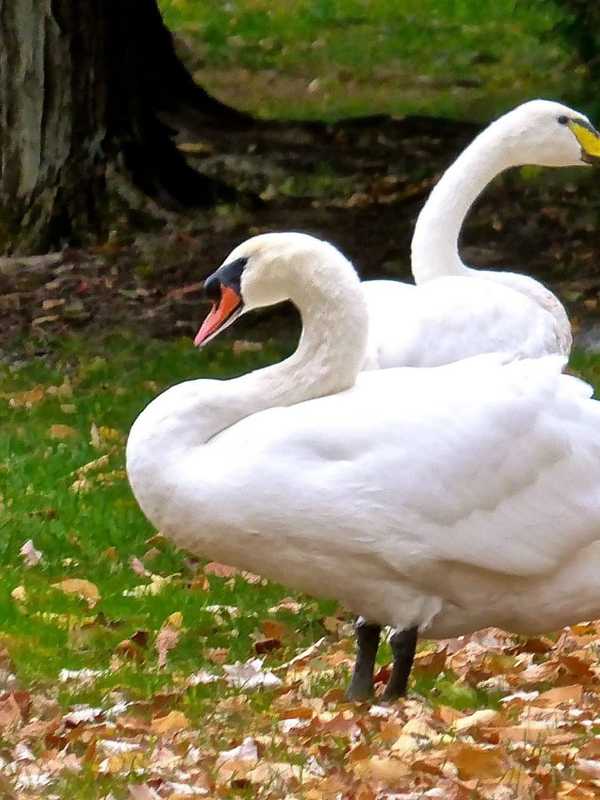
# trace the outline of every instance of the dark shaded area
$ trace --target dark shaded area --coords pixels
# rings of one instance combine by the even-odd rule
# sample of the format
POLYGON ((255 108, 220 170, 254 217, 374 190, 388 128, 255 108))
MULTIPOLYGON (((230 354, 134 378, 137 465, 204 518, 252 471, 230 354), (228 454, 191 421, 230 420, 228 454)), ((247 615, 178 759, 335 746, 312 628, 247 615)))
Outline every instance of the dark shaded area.
MULTIPOLYGON (((589 78, 588 89, 584 98, 575 98, 581 100, 587 104, 591 112, 598 114, 600 110, 600 4, 586 0, 554 0, 557 6, 562 9, 564 13, 560 22, 557 27, 557 33, 566 39, 573 48, 581 63, 585 65, 589 78)), ((536 0, 537 4, 541 4, 546 0, 536 0)))
POLYGON ((221 103, 196 84, 176 54, 172 35, 164 25, 155 0, 128 0, 112 6, 108 16, 110 50, 120 58, 110 58, 108 64, 108 141, 114 152, 121 151, 134 182, 143 192, 169 207, 209 206, 220 200, 233 201, 238 196, 234 188, 217 179, 205 176, 189 166, 185 157, 175 146, 173 138, 182 125, 208 125, 218 130, 237 130, 252 125, 252 118, 221 103))
MULTIPOLYGON (((29 336, 33 348, 44 348, 53 335, 84 329, 91 337, 123 327, 150 336, 193 336, 208 308, 200 284, 241 240, 267 230, 301 230, 332 241, 349 256, 363 276, 410 280, 409 249, 415 219, 437 177, 478 131, 475 125, 409 117, 404 120, 379 119, 326 126, 282 125, 223 133, 207 126, 191 158, 206 175, 220 175, 236 183, 241 192, 263 193, 264 204, 250 213, 238 206, 180 214, 166 222, 141 212, 124 214, 111 240, 93 249, 73 250, 25 262, 0 258, 0 312, 5 321, 0 334, 3 343, 17 335, 29 336)), ((514 171, 499 178, 483 196, 467 221, 462 252, 467 263, 495 268, 517 268, 547 282, 566 302, 575 324, 598 311, 600 280, 597 273, 597 229, 593 170, 546 170, 527 180, 514 171)), ((234 327, 233 338, 263 338, 277 332, 278 319, 294 335, 286 307, 273 312, 247 315, 234 327)))

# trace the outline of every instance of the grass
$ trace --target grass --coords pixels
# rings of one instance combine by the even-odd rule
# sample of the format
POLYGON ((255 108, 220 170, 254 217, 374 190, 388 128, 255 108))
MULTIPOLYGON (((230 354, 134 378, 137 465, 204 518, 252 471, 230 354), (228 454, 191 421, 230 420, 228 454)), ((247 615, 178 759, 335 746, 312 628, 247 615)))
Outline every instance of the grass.
MULTIPOLYGON (((202 643, 210 634, 212 646, 227 645, 234 660, 248 653, 251 633, 262 613, 284 596, 285 590, 270 586, 258 593, 251 585, 239 580, 231 587, 218 578, 211 581, 211 592, 194 592, 186 588, 194 572, 188 561, 166 543, 159 542, 150 566, 155 574, 178 576, 168 590, 154 597, 132 597, 124 594, 145 582, 128 565, 132 557, 143 557, 153 544, 147 540, 155 533, 140 513, 128 487, 123 470, 123 446, 128 428, 136 414, 161 388, 179 379, 202 374, 226 376, 251 368, 275 352, 233 358, 226 350, 213 352, 210 359, 197 355, 187 343, 130 342, 113 336, 97 351, 73 340, 63 343, 53 364, 34 361, 17 370, 3 369, 0 408, 5 420, 0 435, 0 472, 2 476, 2 526, 0 605, 4 639, 24 681, 55 680, 59 668, 108 667, 116 645, 139 630, 156 631, 170 613, 181 610, 188 633, 184 636, 173 666, 183 668, 202 665, 202 643), (51 588, 52 584, 72 577, 89 580, 98 586, 103 600, 91 612, 81 600, 51 588), (213 615, 201 610, 208 603, 239 606, 240 616, 224 623, 222 631, 213 629, 213 615), (44 555, 39 567, 25 569, 18 549, 30 538, 44 555), (84 492, 73 491, 78 469, 106 454, 103 470, 90 472, 84 492), (16 603, 10 593, 18 586, 23 586, 28 597, 25 604, 16 603), (27 399, 31 390, 45 394, 28 407, 27 399), (82 635, 81 628, 92 616, 95 624, 82 635), (90 433, 94 425, 99 432, 92 443, 90 433)), ((140 671, 129 678, 143 690, 147 680, 140 671)), ((148 691, 155 691, 155 677, 149 677, 148 691)), ((307 642, 313 634, 307 629, 307 642)))
POLYGON ((583 81, 583 71, 573 68, 572 54, 555 29, 562 12, 551 2, 538 4, 513 0, 293 0, 279 5, 265 0, 232 0, 226 3, 185 0, 159 0, 168 27, 188 38, 203 64, 197 78, 234 104, 266 116, 329 119, 364 113, 421 113, 484 119, 519 102, 539 95, 566 99, 576 96, 583 81))

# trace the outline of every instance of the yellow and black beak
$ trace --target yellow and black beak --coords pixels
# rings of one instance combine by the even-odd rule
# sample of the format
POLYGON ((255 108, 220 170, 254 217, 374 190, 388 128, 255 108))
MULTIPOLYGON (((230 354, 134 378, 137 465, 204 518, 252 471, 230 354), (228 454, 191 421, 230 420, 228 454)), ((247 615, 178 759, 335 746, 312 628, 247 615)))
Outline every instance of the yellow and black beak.
POLYGON ((207 343, 237 319, 244 310, 244 305, 241 292, 241 278, 242 272, 247 262, 246 258, 240 258, 226 264, 221 267, 204 282, 204 291, 206 295, 212 302, 211 309, 194 338, 194 345, 200 347, 207 343))
POLYGON ((600 134, 590 123, 585 120, 579 119, 570 119, 567 124, 569 128, 576 138, 581 148, 581 157, 583 161, 589 164, 596 164, 600 163, 600 134))

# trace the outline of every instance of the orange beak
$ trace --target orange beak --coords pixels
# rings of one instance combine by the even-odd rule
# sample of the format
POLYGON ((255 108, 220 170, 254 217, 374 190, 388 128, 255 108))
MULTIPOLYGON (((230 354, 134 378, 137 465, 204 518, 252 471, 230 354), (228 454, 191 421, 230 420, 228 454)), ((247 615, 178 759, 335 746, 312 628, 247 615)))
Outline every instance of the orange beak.
POLYGON ((216 336, 225 327, 236 319, 242 309, 242 299, 236 291, 228 286, 221 285, 221 298, 218 304, 214 302, 209 313, 202 324, 194 339, 194 345, 200 347, 216 336))

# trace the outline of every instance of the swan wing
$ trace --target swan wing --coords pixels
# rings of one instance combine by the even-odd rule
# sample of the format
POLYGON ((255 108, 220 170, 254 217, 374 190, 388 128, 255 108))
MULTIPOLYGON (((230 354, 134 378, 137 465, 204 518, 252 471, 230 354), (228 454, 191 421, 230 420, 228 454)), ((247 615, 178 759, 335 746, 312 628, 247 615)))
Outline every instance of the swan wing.
POLYGON ((577 552, 600 537, 600 404, 589 399, 591 389, 576 378, 560 374, 564 361, 556 356, 501 365, 502 356, 485 356, 436 369, 402 369, 363 373, 352 390, 292 406, 267 410, 241 421, 214 439, 213 486, 224 493, 220 507, 243 507, 243 523, 248 529, 277 531, 280 543, 294 541, 314 557, 346 558, 364 567, 374 564, 420 587, 442 593, 448 561, 500 574, 527 577, 550 574, 577 552))
POLYGON ((392 281, 377 281, 362 283, 369 314, 369 353, 371 357, 368 367, 389 368, 399 366, 431 367, 449 363, 481 353, 510 352, 520 357, 533 358, 551 354, 568 354, 570 345, 554 314, 524 293, 495 280, 495 273, 494 279, 472 276, 448 276, 435 279, 416 287, 392 281))

